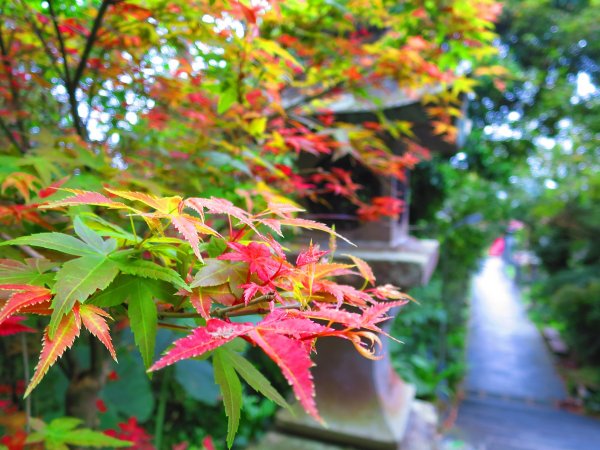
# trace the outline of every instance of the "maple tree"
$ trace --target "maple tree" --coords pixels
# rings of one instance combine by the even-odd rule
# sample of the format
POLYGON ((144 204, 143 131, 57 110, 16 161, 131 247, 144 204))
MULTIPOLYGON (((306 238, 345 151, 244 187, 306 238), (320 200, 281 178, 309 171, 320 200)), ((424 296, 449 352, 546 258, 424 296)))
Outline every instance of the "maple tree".
MULTIPOLYGON (((99 391, 104 379, 98 342, 117 360, 110 332, 110 320, 130 327, 146 368, 151 372, 185 359, 210 355, 229 419, 227 442, 231 446, 239 421, 242 392, 239 377, 280 405, 288 404, 244 357, 235 344, 242 339, 258 347, 276 363, 306 411, 318 420, 309 359, 317 337, 349 339, 364 356, 375 358, 382 322, 390 309, 405 303, 408 298, 393 286, 375 287, 375 277, 365 262, 351 256, 348 263, 334 262, 328 252, 312 244, 295 257, 278 241, 286 230, 312 229, 338 236, 328 226, 299 216, 301 199, 319 200, 325 193, 347 198, 363 220, 399 215, 401 204, 395 197, 364 198, 351 170, 299 169, 294 166, 299 154, 328 155, 334 160, 346 157, 380 175, 404 180, 405 172, 428 154, 407 122, 391 120, 380 111, 377 122, 345 123, 334 114, 335 103, 347 97, 376 106, 386 89, 425 104, 435 131, 451 142, 462 96, 472 89, 474 81, 456 65, 477 65, 492 53, 492 22, 499 12, 496 2, 455 0, 440 8, 435 2, 307 2, 169 1, 143 2, 112 0, 73 2, 53 0, 39 3, 23 0, 1 4, 0 139, 5 150, 0 157, 0 222, 4 225, 0 271, 0 330, 33 331, 20 323, 24 315, 45 316, 40 359, 24 395, 29 396, 47 372, 76 341, 83 328, 94 336, 89 374, 99 391), (185 333, 161 359, 154 361, 157 328, 164 327, 185 333), (385 146, 386 135, 403 142, 404 152, 398 155, 385 146), (361 289, 333 280, 351 275, 364 278, 361 289), (239 316, 261 317, 240 323, 239 316)), ((79 375, 72 361, 64 362, 72 381, 79 375)))

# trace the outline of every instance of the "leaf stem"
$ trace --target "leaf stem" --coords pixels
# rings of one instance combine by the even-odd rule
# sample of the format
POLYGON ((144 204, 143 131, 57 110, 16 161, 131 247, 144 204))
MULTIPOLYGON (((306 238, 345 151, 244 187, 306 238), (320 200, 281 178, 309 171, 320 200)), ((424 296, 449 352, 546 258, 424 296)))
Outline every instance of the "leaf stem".
POLYGON ((135 238, 136 244, 138 240, 138 239, 134 224, 132 215, 129 215, 130 223, 132 230, 132 232, 135 238))

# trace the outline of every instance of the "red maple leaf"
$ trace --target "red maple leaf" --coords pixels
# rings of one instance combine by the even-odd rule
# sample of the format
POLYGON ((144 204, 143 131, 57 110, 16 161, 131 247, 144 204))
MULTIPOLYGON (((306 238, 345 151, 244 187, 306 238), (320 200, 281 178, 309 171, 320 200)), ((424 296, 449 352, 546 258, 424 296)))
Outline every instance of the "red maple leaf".
POLYGON ((202 441, 202 445, 204 446, 205 450, 215 450, 215 447, 211 436, 206 436, 202 441))
POLYGON ((204 198, 189 198, 184 201, 185 206, 195 210, 201 217, 204 221, 204 210, 212 214, 224 214, 237 219, 241 223, 247 226, 259 235, 260 234, 253 224, 253 220, 248 212, 236 206, 231 202, 225 199, 211 197, 210 199, 204 198))
POLYGON ((104 431, 104 434, 115 438, 132 442, 133 444, 129 449, 136 450, 155 450, 155 448, 152 444, 152 438, 138 423, 136 417, 131 417, 125 422, 118 423, 119 430, 108 430, 104 431))
POLYGON ((36 330, 19 323, 26 319, 22 316, 13 316, 3 321, 0 325, 0 336, 4 336, 11 335, 23 332, 36 332, 36 330))
POLYGON ((45 198, 55 193, 58 189, 59 188, 70 179, 70 176, 68 176, 56 181, 48 186, 40 190, 39 190, 38 194, 40 198, 45 198))
POLYGON ((234 242, 230 242, 227 244, 234 252, 226 253, 217 258, 221 260, 240 261, 248 263, 250 273, 254 273, 264 282, 271 281, 276 274, 280 273, 287 263, 283 260, 277 258, 271 252, 270 248, 266 244, 255 242, 246 245, 234 242))
POLYGON ((297 399, 306 411, 318 421, 322 421, 318 413, 314 398, 315 394, 315 390, 310 369, 313 365, 309 352, 303 342, 275 332, 261 332, 258 328, 249 333, 251 340, 259 346, 278 366, 286 379, 291 386, 297 399))
POLYGON ((299 254, 296 261, 296 266, 300 267, 305 265, 317 263, 324 256, 330 252, 326 250, 322 251, 319 249, 319 245, 313 245, 311 241, 308 249, 301 252, 299 254))
POLYGON ((34 305, 38 306, 43 303, 49 303, 51 299, 51 291, 43 287, 31 285, 11 284, 0 285, 0 291, 14 291, 14 292, 0 311, 0 325, 11 316, 28 307, 34 306, 34 305))
POLYGON ((149 370, 154 371, 162 368, 184 359, 187 359, 202 355, 208 351, 215 349, 239 336, 246 334, 255 326, 250 323, 232 323, 217 319, 209 319, 205 327, 198 327, 189 335, 176 341, 173 348, 154 364, 149 370))
POLYGON ((25 449, 27 434, 22 430, 18 430, 12 435, 7 435, 0 438, 0 443, 7 447, 8 450, 21 450, 25 449))
POLYGON ((366 308, 362 309, 361 313, 352 312, 337 308, 323 305, 319 310, 308 311, 290 310, 288 314, 307 318, 324 320, 334 322, 342 325, 350 329, 358 330, 363 329, 385 334, 378 324, 390 318, 386 313, 391 309, 398 306, 403 306, 408 302, 408 298, 404 300, 380 302, 366 308))
POLYGON ((357 213, 361 220, 372 221, 380 219, 382 216, 391 217, 397 217, 403 211, 403 201, 393 197, 374 197, 371 201, 370 205, 365 204, 358 209, 357 213))
POLYGON ((257 293, 260 293, 261 295, 274 294, 277 299, 281 299, 281 298, 276 288, 272 283, 268 283, 265 285, 260 285, 254 282, 250 282, 239 286, 244 290, 243 297, 244 301, 246 305, 252 300, 257 293))
POLYGON ((198 356, 221 346, 237 337, 243 337, 257 345, 279 366, 301 404, 310 415, 320 420, 314 399, 314 386, 310 370, 313 364, 310 358, 314 340, 317 336, 336 335, 337 331, 314 322, 308 317, 290 314, 286 311, 275 310, 257 324, 247 323, 232 323, 217 319, 209 319, 205 327, 198 327, 188 336, 175 341, 173 348, 148 370, 154 371, 182 360, 198 356))
POLYGON ((342 305, 343 302, 353 305, 363 307, 372 302, 372 298, 367 293, 358 290, 348 285, 343 285, 327 280, 322 280, 314 283, 312 288, 313 292, 325 292, 331 294, 336 298, 338 307, 342 305))
POLYGON ((103 413, 107 412, 108 409, 105 402, 101 399, 97 399, 95 402, 96 410, 97 408, 98 412, 103 413))

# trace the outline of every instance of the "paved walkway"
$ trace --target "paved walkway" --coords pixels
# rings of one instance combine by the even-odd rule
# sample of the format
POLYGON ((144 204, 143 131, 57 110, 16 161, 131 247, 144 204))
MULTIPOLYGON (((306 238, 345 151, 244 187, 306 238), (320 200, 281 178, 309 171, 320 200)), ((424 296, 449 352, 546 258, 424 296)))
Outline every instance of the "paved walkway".
POLYGON ((554 367, 552 359, 538 331, 527 317, 514 284, 504 273, 504 268, 499 258, 487 258, 482 270, 474 280, 468 350, 469 368, 465 383, 466 398, 460 406, 457 420, 458 436, 476 450, 600 450, 600 421, 558 410, 557 403, 567 397, 565 388, 554 367))

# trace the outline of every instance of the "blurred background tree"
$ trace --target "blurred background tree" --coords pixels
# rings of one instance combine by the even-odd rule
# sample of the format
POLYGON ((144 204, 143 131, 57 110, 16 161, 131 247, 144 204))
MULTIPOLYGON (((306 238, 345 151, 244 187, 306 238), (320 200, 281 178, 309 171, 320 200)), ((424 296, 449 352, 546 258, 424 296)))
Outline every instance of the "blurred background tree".
POLYGON ((412 174, 412 218, 416 234, 440 238, 442 245, 440 266, 431 285, 414 293, 415 297, 433 299, 397 319, 396 330, 408 343, 409 352, 397 350, 397 365, 407 378, 432 380, 419 391, 426 397, 453 394, 464 370, 464 340, 469 277, 493 239, 506 233, 512 218, 525 223, 525 229, 517 233, 520 249, 534 251, 542 267, 530 294, 532 313, 541 325, 552 325, 559 329, 583 369, 573 372, 571 387, 585 385, 590 393, 586 402, 590 408, 599 408, 600 369, 588 369, 599 364, 596 331, 600 326, 600 301, 597 292, 600 269, 600 250, 596 237, 600 231, 600 149, 598 145, 600 117, 600 3, 596 0, 510 0, 504 3, 503 14, 497 28, 499 53, 494 62, 503 68, 494 71, 503 78, 482 77, 468 105, 473 128, 464 147, 449 158, 438 154, 431 162, 421 163, 412 174), (417 336, 409 336, 410 323, 427 324, 417 336))

